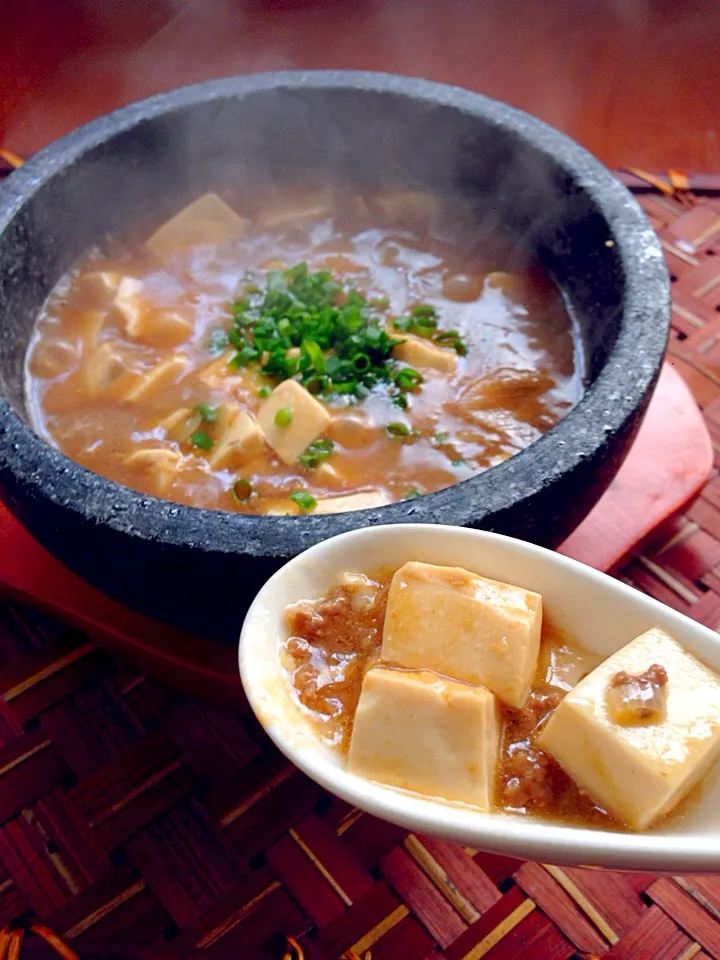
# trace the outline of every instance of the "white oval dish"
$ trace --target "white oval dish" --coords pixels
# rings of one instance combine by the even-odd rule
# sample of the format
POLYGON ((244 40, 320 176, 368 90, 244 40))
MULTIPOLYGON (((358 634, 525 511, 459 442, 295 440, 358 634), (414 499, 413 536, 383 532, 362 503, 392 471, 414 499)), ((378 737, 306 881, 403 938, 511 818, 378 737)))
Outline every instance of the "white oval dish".
POLYGON ((446 526, 405 524, 355 530, 320 543, 287 563, 262 588, 248 612, 241 633, 239 653, 240 672, 246 695, 261 724, 280 750, 308 776, 355 807, 419 833, 432 835, 477 849, 537 861, 659 872, 713 872, 720 869, 720 776, 713 770, 685 814, 656 829, 642 834, 583 828, 501 813, 483 813, 466 806, 412 794, 347 773, 342 756, 323 743, 296 700, 279 659, 279 641, 285 637, 284 609, 299 599, 321 597, 345 571, 371 573, 381 568, 394 569, 411 560, 464 567, 482 576, 505 581, 542 594, 544 606, 554 624, 590 650, 607 657, 646 629, 659 625, 709 666, 720 673, 720 636, 649 597, 589 567, 544 548, 491 533, 446 526))

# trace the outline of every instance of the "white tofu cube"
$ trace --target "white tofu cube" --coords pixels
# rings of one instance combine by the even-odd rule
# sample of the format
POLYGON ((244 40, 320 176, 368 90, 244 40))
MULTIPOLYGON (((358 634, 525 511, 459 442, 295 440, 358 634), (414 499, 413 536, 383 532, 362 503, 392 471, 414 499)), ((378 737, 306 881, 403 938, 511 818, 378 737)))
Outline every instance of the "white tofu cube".
POLYGON ((109 299, 115 294, 122 279, 122 275, 112 271, 92 271, 92 272, 82 275, 80 279, 80 285, 83 291, 99 304, 106 304, 109 299))
POLYGON ((409 336, 402 344, 393 348, 393 357, 414 367, 430 368, 447 373, 453 373, 457 366, 457 355, 454 350, 437 346, 429 341, 409 336))
POLYGON ((563 699, 540 734, 538 744, 553 756, 582 790, 614 816, 634 829, 643 830, 672 810, 704 775, 720 754, 720 678, 691 655, 675 640, 661 629, 654 628, 636 638, 597 667, 563 699), (607 705, 606 697, 610 679, 621 670, 638 677, 654 664, 664 667, 667 673, 665 720, 647 725, 621 726, 613 720, 607 705))
POLYGON ((218 412, 218 419, 216 427, 216 442, 209 456, 209 462, 212 469, 236 469, 242 466, 263 449, 264 441, 262 433, 255 419, 249 414, 233 404, 222 404, 218 412))
POLYGON ((146 246, 156 257, 163 260, 184 249, 201 244, 220 243, 245 233, 248 221, 240 216, 215 193, 207 193, 183 209, 157 230, 146 242, 146 246))
POLYGON ((132 403, 144 400, 149 396, 178 382, 186 371, 189 365, 189 359, 183 355, 169 357, 155 365, 149 370, 142 373, 133 372, 116 380, 110 385, 109 392, 119 399, 132 403))
POLYGON ((160 347, 168 347, 175 346, 187 340, 192 330, 191 321, 179 311, 171 308, 160 308, 148 303, 142 296, 143 288, 139 280, 125 276, 120 282, 112 304, 122 318, 125 331, 128 336, 141 342, 160 347))
POLYGON ((328 410, 295 380, 286 380, 277 386, 261 407, 258 416, 258 421, 267 443, 287 465, 293 464, 312 442, 319 438, 327 428, 331 420, 328 410), (278 425, 275 421, 276 416, 280 410, 288 410, 291 418, 287 425, 278 425))
POLYGON ((142 296, 142 282, 136 278, 130 277, 123 277, 118 284, 113 301, 113 306, 121 316, 125 330, 132 337, 132 331, 140 321, 140 317, 145 305, 142 296))
POLYGON ((462 683, 425 671, 413 672, 376 667, 366 673, 354 722, 348 761, 348 772, 370 779, 423 794, 466 803, 487 810, 491 808, 499 742, 499 728, 495 698, 487 689, 462 683))
POLYGON ((175 478, 182 461, 181 455, 177 452, 167 448, 157 447, 153 448, 144 448, 134 452, 124 460, 125 464, 132 467, 144 468, 153 480, 157 494, 161 496, 166 493, 175 478))
POLYGON ((130 371, 124 359, 110 342, 102 342, 97 349, 90 352, 82 370, 82 377, 88 397, 93 399, 100 395, 104 394, 119 383, 124 383, 126 387, 135 382, 135 375, 130 371))
POLYGON ((408 562, 394 574, 389 591, 382 647, 382 660, 405 667, 432 670, 450 677, 485 686, 511 707, 522 707, 528 696, 537 665, 542 621, 542 597, 521 588, 480 577, 461 568, 437 566, 418 562, 408 562))
POLYGON ((386 505, 389 501, 385 495, 377 490, 370 492, 362 492, 345 496, 319 499, 313 513, 317 514, 327 514, 339 512, 368 509, 374 507, 386 505))

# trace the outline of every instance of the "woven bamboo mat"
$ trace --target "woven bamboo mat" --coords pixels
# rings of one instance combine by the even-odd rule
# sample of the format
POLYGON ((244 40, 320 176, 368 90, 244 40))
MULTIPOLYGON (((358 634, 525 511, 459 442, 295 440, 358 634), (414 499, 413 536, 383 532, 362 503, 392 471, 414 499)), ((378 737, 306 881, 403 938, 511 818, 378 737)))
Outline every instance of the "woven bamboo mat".
MULTIPOLYGON (((79 956, 160 957, 204 956, 248 960, 336 960, 341 957, 380 960, 557 960, 598 957, 620 960, 683 960, 720 957, 720 877, 659 877, 552 867, 500 858, 410 834, 353 810, 327 794, 286 763, 253 720, 189 699, 134 671, 91 644, 82 635, 28 608, 0 604, 0 846, 0 925, 40 923, 61 936, 79 956)), ((713 437, 720 440, 720 200, 709 196, 695 203, 670 195, 646 194, 642 201, 660 235, 675 279, 671 356, 695 393, 713 437)), ((720 478, 716 470, 700 497, 683 516, 670 521, 620 575, 629 582, 713 628, 720 626, 720 478)), ((52 949, 39 935, 27 933, 22 956, 52 956, 52 949)), ((16 960, 21 934, 14 933, 10 955, 16 960)), ((6 939, 0 932, 0 958, 4 958, 6 939)))

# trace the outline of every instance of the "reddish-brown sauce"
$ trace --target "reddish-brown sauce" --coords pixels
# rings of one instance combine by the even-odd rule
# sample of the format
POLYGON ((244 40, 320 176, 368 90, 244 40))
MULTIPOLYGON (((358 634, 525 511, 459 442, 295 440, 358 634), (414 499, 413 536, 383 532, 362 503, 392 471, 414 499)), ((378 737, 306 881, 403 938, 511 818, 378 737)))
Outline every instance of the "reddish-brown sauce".
MULTIPOLYGON (((287 609, 288 635, 281 655, 299 701, 309 712, 325 739, 344 753, 348 750, 354 717, 365 672, 379 660, 388 589, 392 573, 384 573, 371 578, 338 585, 317 601, 303 601, 287 609)), ((545 720, 575 682, 597 662, 597 658, 573 645, 545 624, 537 674, 530 697, 523 709, 502 708, 500 754, 496 777, 495 806, 497 810, 615 829, 623 828, 609 814, 586 797, 550 756, 536 746, 536 737, 545 720)))
MULTIPOLYGON (((233 207, 248 220, 243 235, 217 243, 190 247, 160 262, 140 241, 120 245, 113 251, 92 251, 56 286, 40 316, 28 351, 27 376, 28 406, 37 430, 82 466, 140 491, 190 505, 257 514, 302 512, 289 495, 300 488, 332 510, 332 501, 355 493, 376 493, 384 503, 439 490, 509 458, 552 428, 582 395, 584 371, 579 342, 559 291, 535 263, 524 262, 507 274, 508 256, 477 250, 477 241, 455 226, 435 225, 434 198, 396 192, 380 196, 370 205, 350 196, 294 190, 267 199, 235 198, 233 207), (230 369, 227 356, 210 350, 213 335, 231 327, 231 304, 248 270, 262 279, 270 269, 290 267, 303 261, 313 270, 329 270, 338 281, 355 284, 365 296, 385 300, 388 323, 421 302, 439 310, 442 329, 458 329, 468 347, 453 373, 423 367, 424 385, 413 393, 409 409, 400 412, 382 383, 354 407, 344 398, 324 400, 332 419, 325 436, 335 445, 332 456, 321 470, 283 463, 267 444, 230 468, 215 466, 205 450, 188 440, 200 425, 196 408, 234 404, 255 418, 262 404, 262 391, 274 385, 255 368, 230 369), (143 334, 131 333, 117 307, 115 290, 106 290, 97 278, 110 276, 139 283, 138 302, 149 329, 143 334), (170 373, 139 398, 132 393, 162 368, 170 373), (385 428, 398 420, 413 432, 399 443, 385 428), (239 499, 233 495, 237 481, 251 484, 252 496, 239 499), (160 323, 167 313, 184 322, 169 331, 160 323)), ((218 424, 203 428, 215 443, 218 424)))

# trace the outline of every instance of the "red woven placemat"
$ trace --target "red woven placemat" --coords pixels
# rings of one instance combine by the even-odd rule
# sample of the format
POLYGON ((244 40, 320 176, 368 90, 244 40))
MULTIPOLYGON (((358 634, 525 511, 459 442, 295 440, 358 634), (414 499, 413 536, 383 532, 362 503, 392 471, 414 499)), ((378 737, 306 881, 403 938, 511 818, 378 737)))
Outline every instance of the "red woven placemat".
MULTIPOLYGON (((89 643, 84 636, 30 609, 0 604, 0 857, 0 925, 35 917, 62 936, 80 956, 180 956, 193 954, 253 960, 300 956, 287 937, 297 940, 307 960, 336 960, 343 955, 382 960, 514 960, 550 960, 588 956, 642 960, 720 959, 720 877, 665 878, 551 867, 505 859, 416 836, 354 811, 307 780, 277 753, 254 721, 189 699, 137 673, 89 643)), ((671 197, 648 195, 642 200, 661 237, 673 275, 675 299, 671 355, 695 393, 714 438, 720 435, 720 202, 708 197, 691 208, 671 197)), ((652 547, 622 571, 623 578, 715 629, 720 620, 720 483, 715 474, 687 513, 667 524, 652 547)), ((23 956, 44 955, 44 940, 28 936, 23 956)))

